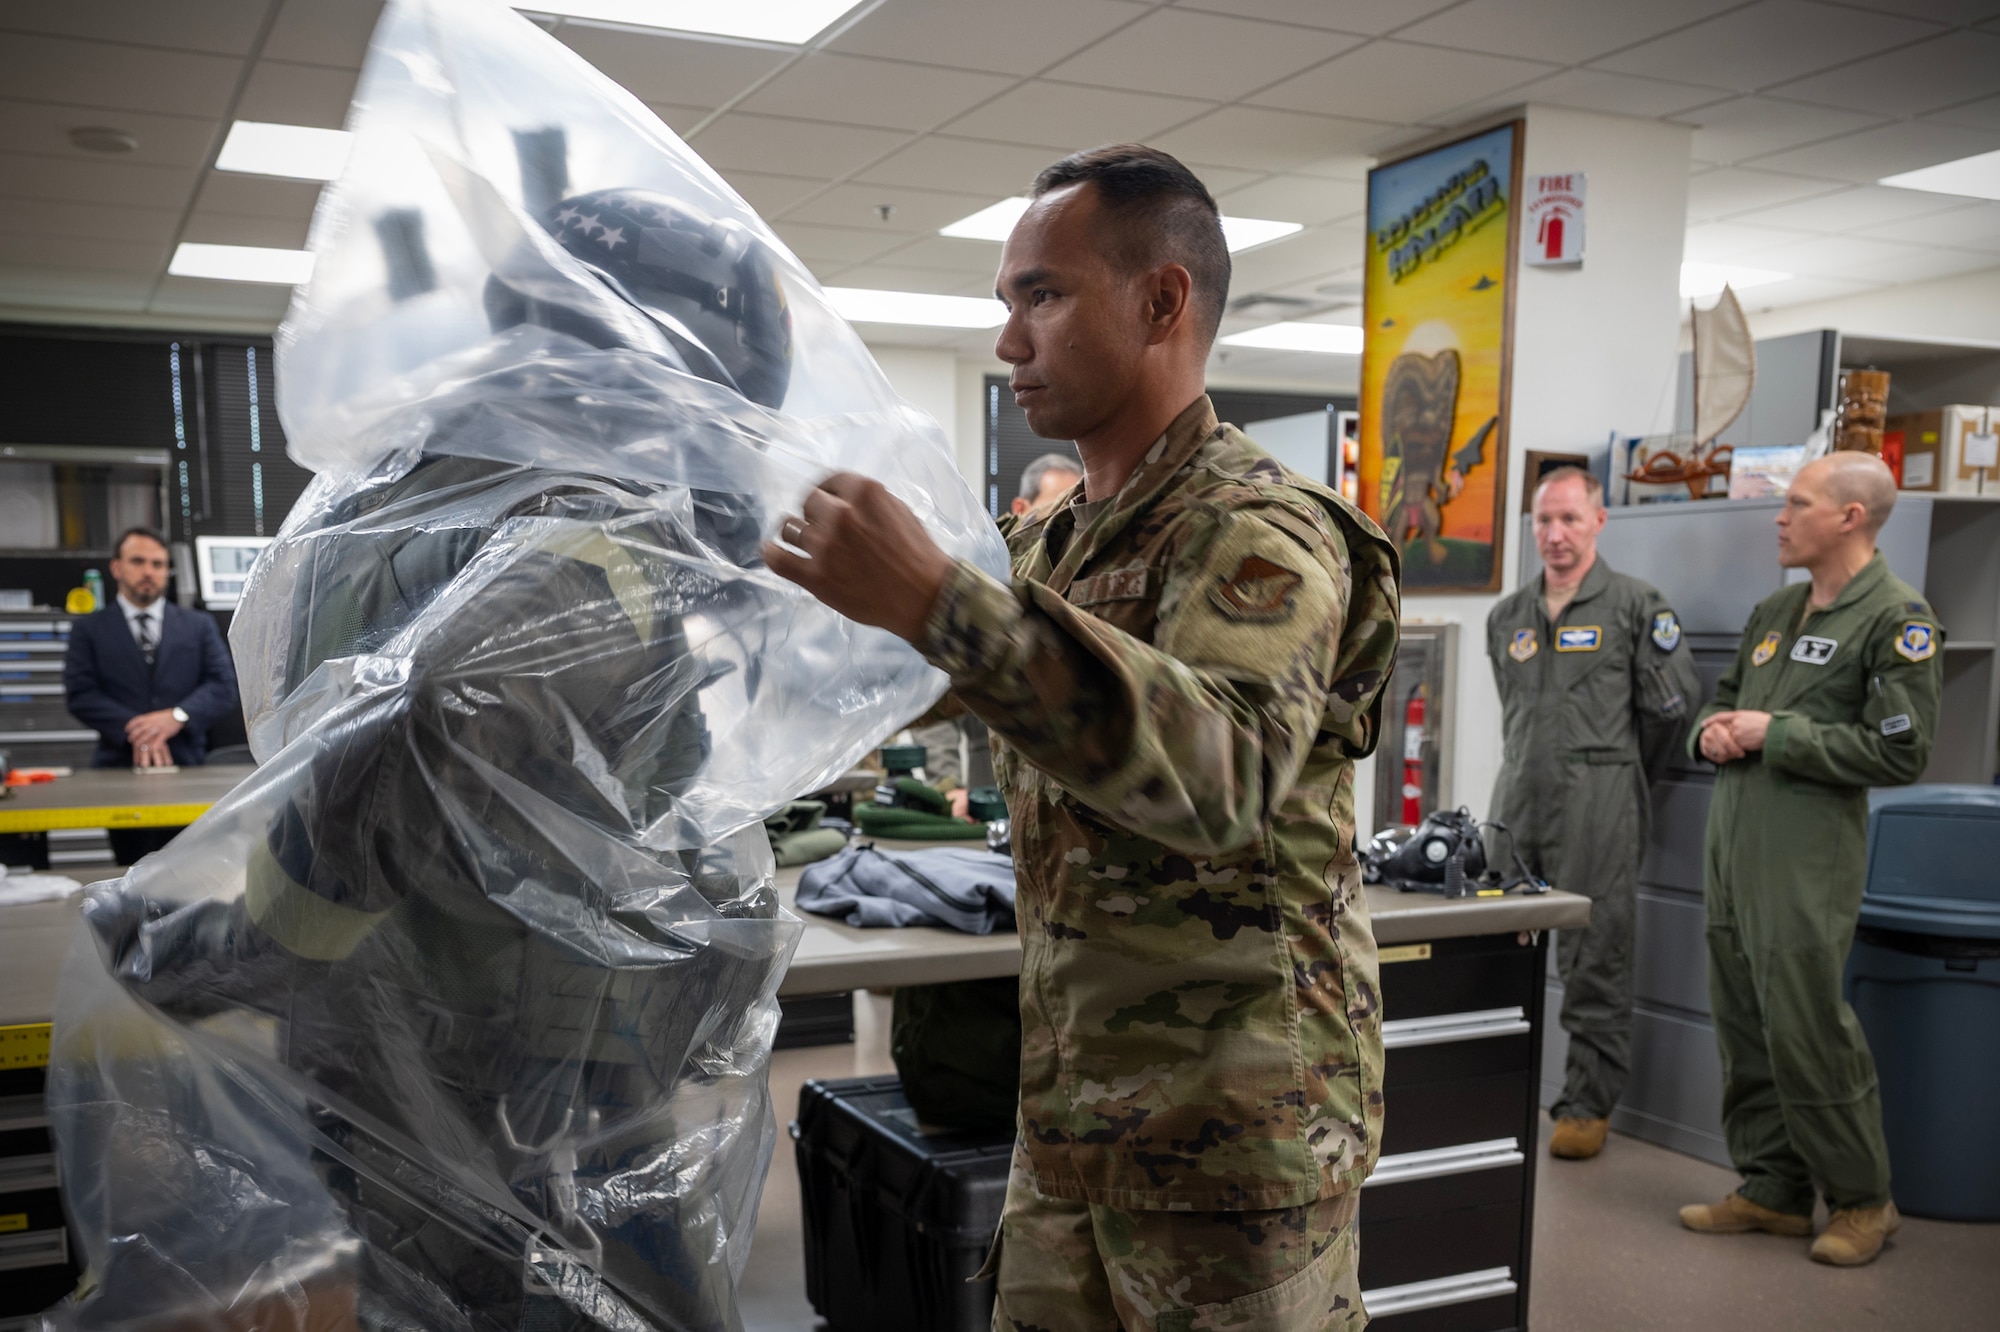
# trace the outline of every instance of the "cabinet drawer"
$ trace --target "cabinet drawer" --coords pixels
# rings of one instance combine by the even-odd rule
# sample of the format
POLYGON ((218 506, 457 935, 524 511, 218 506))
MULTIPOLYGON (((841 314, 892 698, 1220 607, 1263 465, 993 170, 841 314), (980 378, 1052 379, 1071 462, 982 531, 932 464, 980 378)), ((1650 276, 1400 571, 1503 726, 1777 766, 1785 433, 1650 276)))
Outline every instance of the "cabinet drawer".
POLYGON ((1393 1021, 1515 1006, 1530 1008, 1536 983, 1536 947, 1518 942, 1515 934, 1434 940, 1427 958, 1383 964, 1380 968, 1384 1018, 1393 1021))
POLYGON ((1364 1291, 1364 1304, 1370 1312, 1370 1332, 1512 1332, 1521 1325, 1518 1290, 1510 1289, 1498 1296, 1482 1296, 1469 1292, 1512 1285, 1512 1277, 1494 1280, 1493 1285, 1468 1281, 1462 1289, 1433 1292, 1422 1296, 1422 1308, 1413 1308, 1401 1303, 1384 1303, 1384 1307, 1407 1309, 1399 1313, 1375 1314, 1375 1302, 1364 1291))
POLYGON ((1397 1220, 1467 1207, 1504 1203, 1521 1204, 1525 1190, 1526 1157, 1515 1138, 1506 1138, 1428 1151, 1384 1155, 1363 1187, 1360 1215, 1362 1223, 1397 1220))
POLYGON ((1405 1087, 1516 1072, 1528 1067, 1531 1046, 1528 1033, 1519 1032, 1473 1040, 1411 1047, 1397 1046, 1385 1051, 1384 1089, 1392 1090, 1405 1087))
POLYGON ((1385 1088, 1384 1151, 1398 1154, 1450 1147, 1463 1143, 1519 1136, 1528 1120, 1536 1088, 1534 1072, 1526 1067, 1510 1072, 1385 1088))
POLYGON ((1521 1252, 1522 1209, 1518 1199, 1391 1219, 1370 1219, 1365 1198, 1360 1213, 1359 1281, 1364 1292, 1437 1280, 1468 1272, 1502 1272, 1509 1281, 1521 1252))
POLYGON ((20 1327, 29 1328, 39 1326, 38 1320, 25 1317, 38 1314, 71 1292, 76 1285, 77 1275, 74 1268, 64 1265, 8 1271, 0 1279, 0 1329, 4 1329, 10 1320, 17 1317, 25 1318, 20 1327))

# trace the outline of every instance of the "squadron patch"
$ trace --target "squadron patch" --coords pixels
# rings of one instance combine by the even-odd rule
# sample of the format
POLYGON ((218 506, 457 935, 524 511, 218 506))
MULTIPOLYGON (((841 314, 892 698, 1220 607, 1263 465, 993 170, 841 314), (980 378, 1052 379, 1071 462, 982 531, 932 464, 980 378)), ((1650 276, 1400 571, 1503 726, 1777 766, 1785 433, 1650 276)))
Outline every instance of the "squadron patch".
POLYGON ((1508 648, 1508 655, 1517 662, 1525 662, 1534 656, 1539 648, 1536 632, 1532 627, 1515 631, 1508 648))
POLYGON ((1288 617, 1293 608, 1292 594, 1304 582, 1301 576, 1259 555, 1252 554, 1244 557, 1233 574, 1215 588, 1212 595, 1224 611, 1237 620, 1276 621, 1288 617))
POLYGON ((1790 656, 1791 660, 1807 664, 1822 665, 1831 659, 1838 646, 1837 640, 1803 634, 1795 642, 1790 656))
POLYGON ((1596 626, 1559 627, 1556 632, 1555 650, 1559 652, 1593 652, 1599 650, 1601 639, 1601 627, 1596 626))
POLYGON ((1651 637, 1656 646, 1662 651, 1671 653, 1679 644, 1682 638, 1682 629, 1673 610, 1663 610, 1655 614, 1652 620, 1651 637))
POLYGON ((1913 662, 1923 661, 1931 657, 1936 652, 1936 632, 1933 626, 1923 622, 1913 621, 1904 624, 1895 645, 1895 652, 1913 662))
POLYGON ((1908 714, 1898 714, 1882 720, 1879 727, 1882 736, 1887 737, 1902 733, 1910 730, 1912 726, 1911 719, 1908 714))
POLYGON ((1773 658, 1782 640, 1781 632, 1773 630, 1769 632, 1753 651, 1751 659, 1753 666, 1762 666, 1773 658))

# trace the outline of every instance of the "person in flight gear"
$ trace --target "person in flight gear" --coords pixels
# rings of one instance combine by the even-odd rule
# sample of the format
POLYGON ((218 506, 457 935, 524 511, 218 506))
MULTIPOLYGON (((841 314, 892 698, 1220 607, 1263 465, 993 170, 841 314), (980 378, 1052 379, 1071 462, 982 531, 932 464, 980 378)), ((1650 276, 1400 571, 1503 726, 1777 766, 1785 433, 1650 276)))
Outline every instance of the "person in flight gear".
POLYGON ((1928 763, 1939 719, 1944 632, 1927 601, 1892 573, 1874 543, 1897 498, 1888 466, 1869 454, 1837 452, 1810 463, 1794 478, 1778 516, 1780 565, 1809 570, 1810 581, 1787 585, 1754 608, 1734 662, 1701 715, 1691 748, 1719 767, 1705 834, 1705 894, 1710 998, 1722 1066, 1724 1139, 1744 1183, 1719 1203, 1682 1207, 1682 1224, 1706 1233, 1768 1232, 1800 1238, 1811 1234, 1816 1186, 1831 1216, 1809 1251, 1814 1260, 1843 1267, 1868 1263, 1898 1228, 1875 1066, 1861 1026, 1842 994, 1842 979, 1866 882, 1868 789, 1916 782, 1928 763))
MULTIPOLYGON (((310 1087, 317 1165, 361 1247, 356 1283, 361 1326, 556 1332, 647 1324, 699 1332, 736 1325, 713 1200, 695 1191, 669 1207, 582 1210, 578 1184, 637 1168, 669 1134, 660 1107, 720 1040, 715 1014, 748 1011, 783 962, 690 943, 617 898, 666 882, 749 918, 776 918, 776 899, 726 847, 655 852, 639 835, 694 783, 709 747, 683 612, 694 603, 726 629, 735 588, 690 585, 688 553, 754 568, 760 518, 742 493, 692 491, 468 456, 453 445, 521 414, 563 408, 532 364, 494 373, 459 408, 434 411, 422 448, 283 541, 299 558, 286 693, 307 685, 322 663, 406 645, 408 676, 349 700, 318 754, 294 770, 238 900, 208 900, 166 918, 129 886, 89 908, 114 974, 142 999, 183 1020, 239 1008, 277 1017, 284 1060, 310 1087), (494 1159, 512 1184, 512 1199, 475 1199, 428 1162, 494 1159), (645 942, 645 958, 598 924, 606 912, 645 942), (485 576, 475 595, 441 598, 447 587, 485 576), (488 564, 481 553, 508 541, 528 547, 488 564)), ((789 313, 769 257, 746 229, 639 190, 604 190, 558 200, 539 219, 559 244, 702 376, 773 408, 785 397, 791 357, 789 313)), ((623 346, 619 330, 573 306, 495 279, 485 300, 495 331, 536 326, 599 348, 623 346)), ((396 290, 421 294, 428 265, 408 218, 378 223, 396 290)), ((621 423, 578 414, 575 428, 612 431, 621 423)))
POLYGON ((1607 518, 1599 480, 1579 468, 1562 467, 1542 478, 1535 492, 1532 525, 1544 572, 1495 605, 1487 620, 1487 650, 1503 709, 1504 756, 1492 800, 1492 818, 1507 828, 1527 868, 1556 887, 1592 898, 1588 926, 1560 932, 1557 963, 1564 986, 1561 1022, 1569 1037, 1564 1090, 1554 1105, 1550 1151, 1559 1158, 1583 1159, 1599 1153, 1630 1068, 1636 883, 1650 818, 1649 788, 1681 740, 1701 687, 1676 614, 1649 584, 1610 569, 1595 548, 1607 518))

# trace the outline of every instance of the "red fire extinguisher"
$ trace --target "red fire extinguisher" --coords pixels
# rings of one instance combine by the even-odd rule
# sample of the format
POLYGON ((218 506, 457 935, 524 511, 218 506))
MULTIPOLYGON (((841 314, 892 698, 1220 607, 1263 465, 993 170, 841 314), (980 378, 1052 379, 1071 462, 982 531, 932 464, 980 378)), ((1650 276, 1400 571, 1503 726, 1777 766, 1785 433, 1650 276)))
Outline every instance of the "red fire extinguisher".
POLYGON ((1421 822, 1424 775, 1423 755, 1426 687, 1420 686, 1410 695, 1405 714, 1401 823, 1413 826, 1421 822))

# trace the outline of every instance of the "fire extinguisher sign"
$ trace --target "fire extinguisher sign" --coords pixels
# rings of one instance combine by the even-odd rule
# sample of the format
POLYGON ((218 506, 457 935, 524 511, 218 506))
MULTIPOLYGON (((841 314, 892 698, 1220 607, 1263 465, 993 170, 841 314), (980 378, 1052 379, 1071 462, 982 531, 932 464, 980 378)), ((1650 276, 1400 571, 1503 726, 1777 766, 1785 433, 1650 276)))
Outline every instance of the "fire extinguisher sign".
POLYGON ((1524 217, 1525 227, 1522 248, 1523 261, 1530 266, 1581 265, 1584 255, 1586 192, 1587 174, 1580 172, 1531 176, 1524 217))

